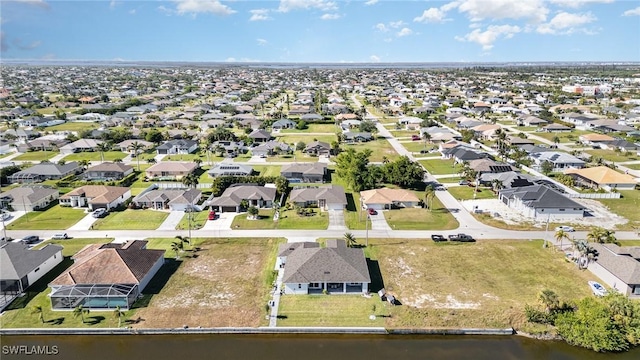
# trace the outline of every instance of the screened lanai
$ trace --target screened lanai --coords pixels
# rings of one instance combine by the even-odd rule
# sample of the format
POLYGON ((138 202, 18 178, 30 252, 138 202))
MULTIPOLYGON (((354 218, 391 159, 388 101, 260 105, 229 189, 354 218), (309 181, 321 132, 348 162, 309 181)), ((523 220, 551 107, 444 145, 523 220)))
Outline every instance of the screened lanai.
POLYGON ((137 284, 77 284, 75 285, 54 286, 50 295, 53 310, 64 310, 73 309, 80 305, 84 308, 91 309, 115 309, 118 305, 123 310, 128 309, 136 299, 139 293, 137 284))

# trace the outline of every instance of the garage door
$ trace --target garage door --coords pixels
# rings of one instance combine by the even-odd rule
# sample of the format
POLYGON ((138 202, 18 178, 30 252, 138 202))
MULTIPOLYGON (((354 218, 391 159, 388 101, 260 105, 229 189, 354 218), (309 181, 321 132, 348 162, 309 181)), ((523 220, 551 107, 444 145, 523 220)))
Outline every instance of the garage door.
POLYGON ((236 212, 236 207, 230 206, 223 206, 221 210, 223 212, 236 212))

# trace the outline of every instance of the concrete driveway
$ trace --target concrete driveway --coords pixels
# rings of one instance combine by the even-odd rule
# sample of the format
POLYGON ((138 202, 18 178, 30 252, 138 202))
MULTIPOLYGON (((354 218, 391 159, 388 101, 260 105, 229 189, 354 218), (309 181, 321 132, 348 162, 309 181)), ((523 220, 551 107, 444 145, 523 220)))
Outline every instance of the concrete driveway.
POLYGON ((168 216, 163 223, 159 226, 157 230, 175 230, 177 226, 183 217, 184 217, 185 213, 184 211, 171 211, 168 216))
POLYGON ((91 212, 90 212, 83 218, 74 225, 67 229, 68 230, 90 230, 94 222, 98 220, 98 219, 93 217, 91 212))
POLYGON ((329 219, 329 223, 328 230, 348 230, 344 219, 344 211, 342 210, 328 210, 329 219))
POLYGON ((215 220, 207 220, 202 229, 200 230, 230 230, 233 220, 238 213, 232 212, 225 213, 221 213, 217 212, 215 220))
POLYGON ((369 215, 371 225, 370 229, 373 230, 392 230, 391 228, 386 221, 386 220, 382 211, 378 210, 376 214, 372 215, 369 215))

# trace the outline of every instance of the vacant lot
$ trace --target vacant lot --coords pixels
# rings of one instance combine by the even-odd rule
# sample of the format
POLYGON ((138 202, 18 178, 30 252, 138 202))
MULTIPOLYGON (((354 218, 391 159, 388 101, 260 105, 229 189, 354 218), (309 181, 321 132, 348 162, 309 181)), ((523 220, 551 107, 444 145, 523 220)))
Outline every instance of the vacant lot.
MULTIPOLYGON (((102 161, 102 157, 101 152, 97 151, 95 152, 82 152, 70 154, 63 159, 68 162, 75 161, 85 160, 92 161, 102 161)), ((128 154, 118 151, 108 151, 103 153, 104 157, 104 161, 112 161, 120 159, 121 160, 125 158, 128 154)))
POLYGON ((497 198, 494 192, 490 189, 482 187, 478 187, 478 192, 475 191, 475 187, 465 186, 453 186, 446 189, 458 200, 484 199, 490 199, 497 198), (475 193, 475 199, 474 196, 474 191, 475 193))
POLYGON ((96 123, 88 122, 65 122, 67 123, 51 126, 46 129, 53 132, 58 131, 74 131, 78 132, 86 130, 95 129, 99 127, 96 123))
POLYGON ((315 215, 309 216, 298 215, 295 210, 287 210, 281 209, 278 221, 273 221, 274 210, 270 209, 261 209, 259 214, 261 218, 254 220, 247 219, 247 214, 237 215, 234 219, 231 226, 232 229, 326 229, 329 223, 329 219, 327 214, 319 211, 318 209, 313 209, 315 215))
POLYGON ((297 144, 298 142, 302 142, 308 145, 316 139, 316 140, 328 143, 330 145, 332 142, 337 140, 336 134, 326 135, 317 135, 305 133, 298 133, 296 134, 276 134, 276 140, 288 144, 297 144))
POLYGON ((574 130, 570 132, 551 132, 553 133, 543 132, 535 133, 535 136, 541 137, 551 141, 556 137, 560 138, 560 143, 565 143, 572 142, 572 143, 579 139, 580 135, 588 134, 592 134, 594 132, 579 130, 574 130))
POLYGON ((151 210, 136 210, 128 209, 123 211, 110 213, 107 217, 97 220, 93 225, 93 229, 98 230, 156 230, 168 216, 168 212, 164 212, 151 210))
POLYGON ((75 209, 68 207, 61 207, 57 204, 45 211, 39 211, 29 212, 16 220, 6 227, 10 230, 42 230, 46 229, 57 230, 63 230, 69 228, 85 216, 87 214, 81 209, 75 209))
POLYGON ((192 162, 198 159, 204 163, 204 162, 209 161, 208 160, 205 155, 197 153, 192 153, 194 154, 180 154, 168 155, 163 158, 163 161, 175 161, 192 162))
MULTIPOLYGON (((179 261, 173 260, 174 252, 167 251, 167 263, 145 291, 146 295, 142 302, 147 302, 147 306, 136 311, 135 316, 144 319, 137 327, 155 328, 162 327, 200 326, 207 327, 254 327, 266 325, 264 306, 267 302, 271 287, 272 275, 278 244, 284 240, 267 238, 247 239, 217 239, 193 239, 197 251, 186 250, 179 261)), ((151 239, 148 248, 159 249, 168 249, 173 239, 151 239)))
POLYGON ((280 176, 282 167, 277 165, 258 165, 256 166, 252 166, 254 171, 260 173, 261 176, 266 176, 264 177, 273 176, 280 176))
POLYGON ((370 162, 382 162, 385 158, 392 162, 400 156, 386 139, 379 139, 371 141, 362 143, 348 144, 342 144, 341 147, 345 149, 352 147, 357 151, 361 151, 364 149, 369 149, 373 152, 369 158, 370 162))
POLYGON ((629 222, 622 225, 618 225, 617 229, 622 230, 631 230, 640 227, 640 213, 638 209, 640 205, 640 191, 620 191, 622 197, 619 199, 600 199, 599 202, 605 205, 612 212, 629 220, 629 222))
MULTIPOLYGON (((536 304, 538 291, 547 288, 554 290, 562 300, 570 300, 592 295, 586 281, 595 279, 590 272, 578 270, 574 264, 567 263, 560 252, 542 248, 542 241, 481 240, 476 243, 464 244, 445 243, 437 245, 431 241, 370 239, 367 251, 373 260, 379 261, 383 282, 378 287, 382 286, 390 293, 394 294, 403 305, 391 308, 391 317, 387 319, 386 325, 392 327, 410 328, 445 327, 519 327, 525 322, 524 304, 536 304)), ((371 291, 378 291, 374 286, 371 291)))
POLYGON ((434 197, 432 204, 433 210, 418 208, 412 208, 384 211, 384 215, 390 227, 396 230, 450 230, 459 227, 459 223, 448 210, 446 210, 440 201, 434 197))
POLYGON ((444 159, 438 158, 440 159, 424 160, 420 160, 419 163, 423 165, 428 172, 433 175, 456 174, 458 173, 458 168, 454 166, 454 159, 444 159))
POLYGON ((293 129, 284 129, 279 132, 281 133, 325 133, 334 134, 340 130, 336 125, 332 124, 307 124, 307 129, 303 130, 293 129))
POLYGON ((31 151, 26 153, 25 153, 18 156, 13 159, 13 160, 20 161, 39 161, 48 160, 59 154, 58 152, 50 151, 31 151))
POLYGON ((616 162, 622 162, 627 161, 638 160, 638 156, 632 152, 624 153, 612 151, 612 150, 595 149, 593 150, 587 150, 584 152, 594 156, 599 157, 609 161, 616 162))

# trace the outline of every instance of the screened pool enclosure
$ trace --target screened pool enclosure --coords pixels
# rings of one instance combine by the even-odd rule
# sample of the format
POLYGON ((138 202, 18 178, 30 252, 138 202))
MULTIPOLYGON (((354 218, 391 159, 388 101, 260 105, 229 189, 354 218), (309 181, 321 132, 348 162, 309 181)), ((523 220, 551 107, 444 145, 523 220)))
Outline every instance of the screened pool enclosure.
POLYGON ((106 284, 102 285, 96 284, 88 284, 86 285, 79 284, 73 285, 54 286, 50 295, 53 310, 66 310, 73 309, 80 305, 86 309, 114 309, 118 306, 124 310, 129 309, 138 296, 138 285, 134 284, 106 284))

